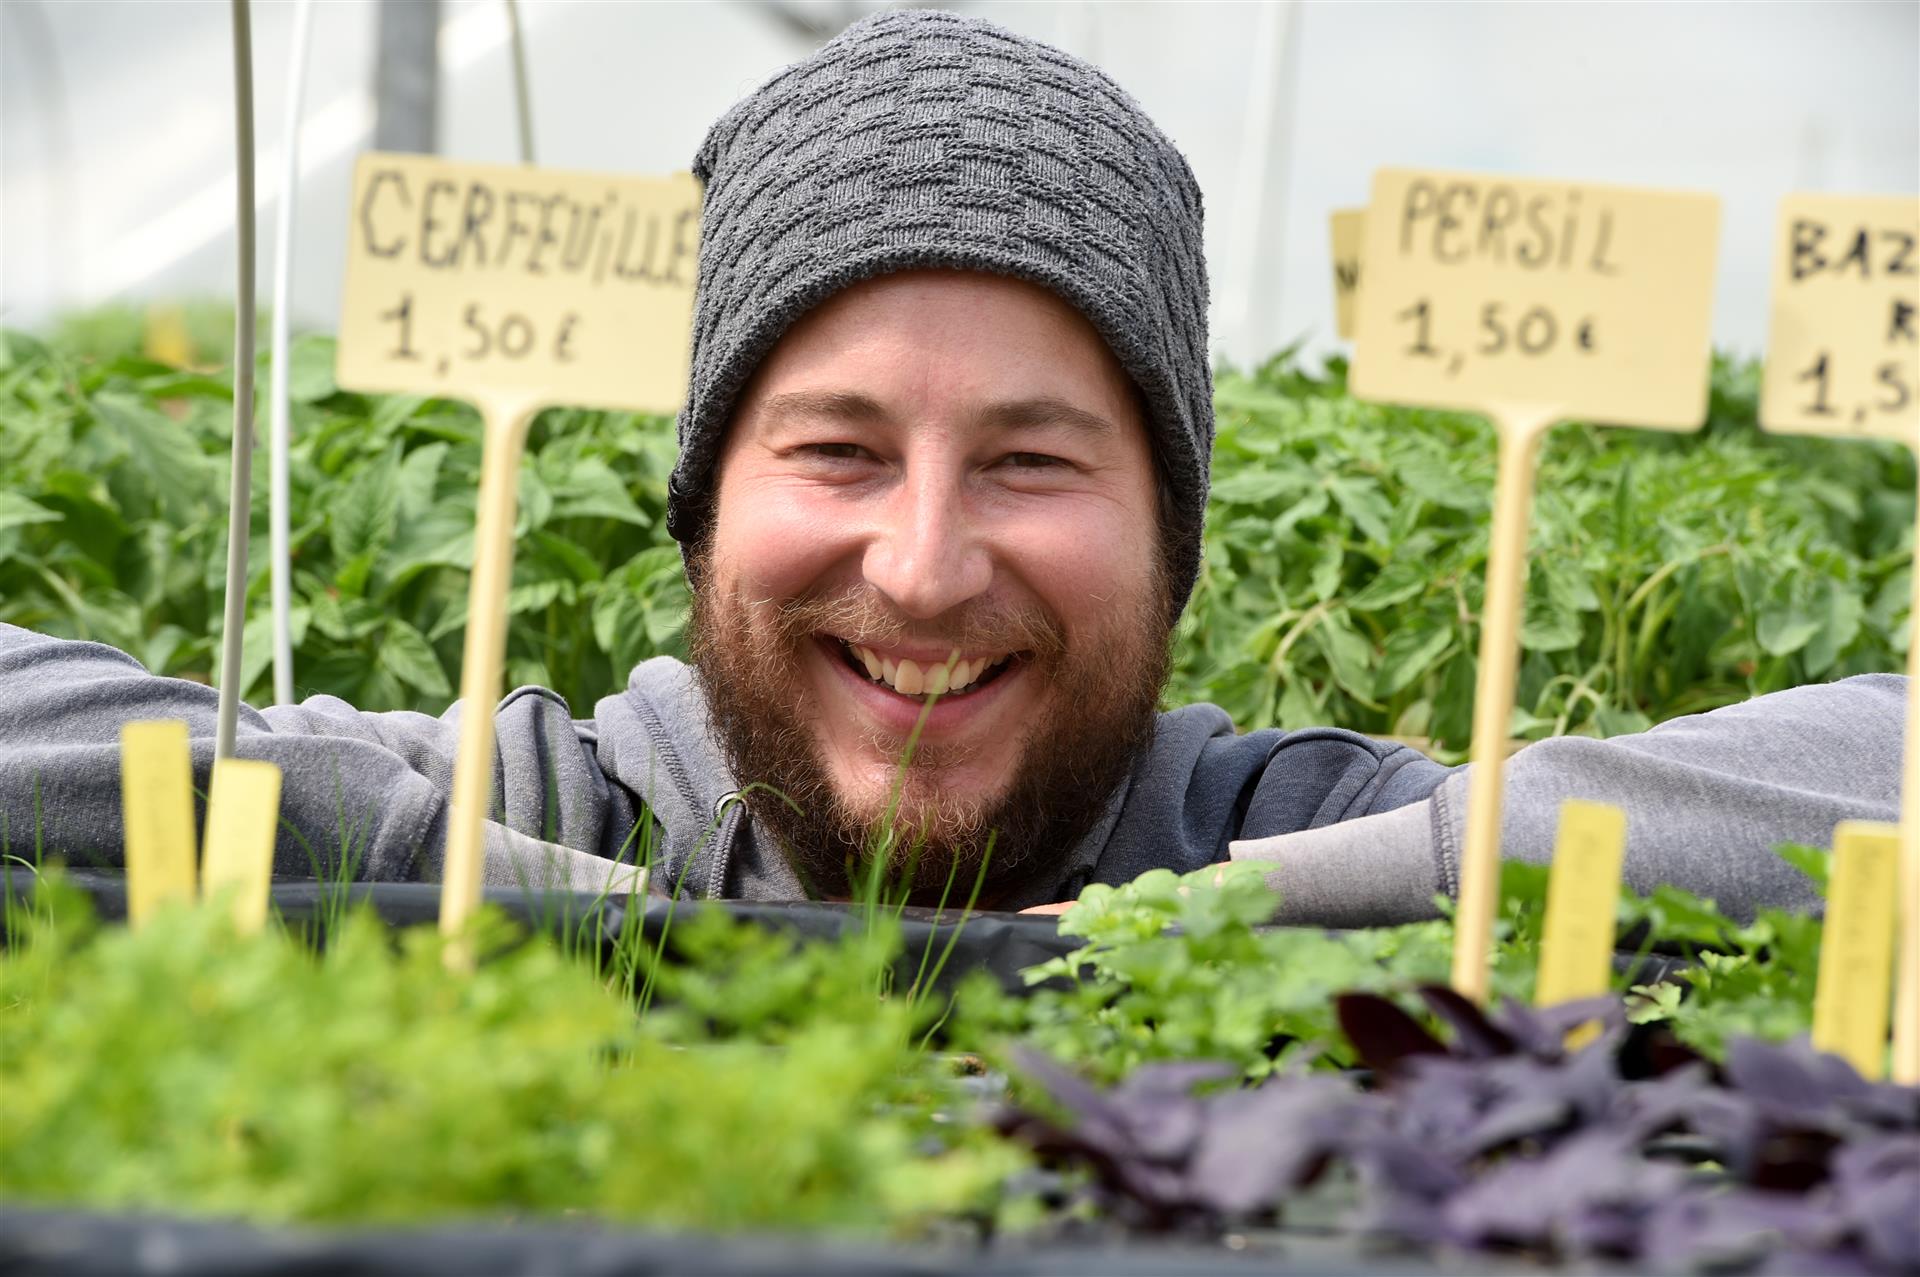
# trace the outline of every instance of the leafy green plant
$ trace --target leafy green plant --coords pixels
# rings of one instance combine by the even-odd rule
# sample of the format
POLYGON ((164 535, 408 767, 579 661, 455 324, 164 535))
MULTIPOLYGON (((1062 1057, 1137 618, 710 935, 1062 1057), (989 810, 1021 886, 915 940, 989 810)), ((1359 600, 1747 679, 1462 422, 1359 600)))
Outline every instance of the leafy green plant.
MULTIPOLYGON (((225 457, 229 444, 231 384, 227 374, 182 371, 130 353, 91 359, 9 332, 0 351, 0 619, 61 636, 96 639, 129 651, 157 672, 207 681, 217 647, 225 540, 225 457)), ((480 449, 480 421, 471 408, 447 401, 352 395, 333 384, 331 340, 308 337, 292 350, 293 447, 290 451, 294 643, 298 692, 339 695, 362 708, 441 710, 451 701, 457 676, 480 449)), ((621 689, 633 664, 655 653, 677 651, 686 604, 678 551, 664 532, 665 481, 675 452, 671 428, 664 420, 555 410, 536 420, 521 481, 507 674, 510 683, 552 685, 580 707, 621 689)), ((267 555, 252 555, 244 684, 252 700, 268 696, 267 555)), ((255 540, 265 546, 265 500, 256 509, 255 540)))
MULTIPOLYGON (((1902 448, 1768 437, 1755 427, 1757 365, 1718 363, 1708 429, 1696 437, 1570 425, 1551 434, 1540 465, 1514 735, 1531 738, 1576 732, 1606 736, 1795 684, 1902 665, 1914 489, 1912 460, 1902 448)), ((1369 404, 1348 397, 1341 361, 1316 377, 1282 355, 1251 376, 1224 371, 1216 382, 1218 429, 1204 571, 1180 636, 1171 701, 1214 700, 1243 728, 1335 724, 1371 733, 1421 736, 1456 754, 1468 743, 1492 478, 1493 434, 1477 417, 1369 404)))
MULTIPOLYGON (((735 993, 763 995, 751 1012, 739 998, 702 1002, 694 978, 675 986, 678 1007, 639 1019, 630 1003, 548 942, 521 943, 492 918, 479 933, 488 957, 471 977, 447 973, 431 929, 391 936, 367 913, 354 914, 317 957, 282 931, 237 938, 216 909, 172 910, 137 931, 97 927, 74 897, 51 898, 44 883, 33 907, 10 918, 14 944, 0 959, 0 1193, 14 1200, 312 1221, 416 1220, 478 1214, 517 1217, 579 1213, 687 1228, 911 1232, 925 1220, 993 1209, 1000 1185, 1025 1159, 978 1127, 935 1120, 964 1106, 952 1068, 915 1048, 905 1005, 776 983, 775 976, 797 970, 825 979, 858 966, 865 951, 823 945, 795 963, 792 947, 737 944, 715 967, 730 972, 735 993)), ((712 923, 691 930, 717 946, 712 923)))
MULTIPOLYGON (((1515 734, 1614 734, 1795 683, 1903 666, 1914 487, 1912 459, 1896 446, 1770 438, 1755 428, 1756 366, 1718 365, 1708 428, 1696 437, 1569 425, 1553 433, 1542 460, 1515 734)), ((1312 374, 1284 354, 1253 373, 1217 376, 1218 432, 1203 574, 1179 633, 1167 702, 1215 701, 1243 728, 1324 724, 1430 739, 1443 755, 1459 755, 1468 741, 1492 461, 1492 434, 1476 417, 1361 403, 1347 395, 1342 362, 1312 374)), ((231 383, 227 373, 169 366, 145 357, 138 313, 107 310, 69 322, 53 340, 0 336, 0 619, 46 632, 109 641, 161 672, 208 680, 218 635, 231 383)), ((333 382, 331 341, 310 336, 291 351, 295 674, 300 694, 333 693, 366 710, 444 708, 456 687, 480 431, 476 414, 457 402, 343 393, 333 382)), ((665 482, 676 448, 666 419, 556 410, 535 423, 522 480, 507 678, 555 687, 580 711, 621 688, 637 660, 680 651, 686 601, 678 550, 664 532, 665 482)), ((249 592, 248 697, 267 695, 267 556, 255 554, 249 592)), ((203 309, 186 312, 198 359, 222 362, 231 325, 203 309)))

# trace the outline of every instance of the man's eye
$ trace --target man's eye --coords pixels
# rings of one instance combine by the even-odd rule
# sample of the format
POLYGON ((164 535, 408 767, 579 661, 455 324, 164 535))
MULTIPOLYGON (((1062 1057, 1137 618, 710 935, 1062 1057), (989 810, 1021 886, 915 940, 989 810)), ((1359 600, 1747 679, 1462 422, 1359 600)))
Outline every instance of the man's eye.
POLYGON ((1016 468, 1047 468, 1061 466, 1066 464, 1062 459, 1051 455, 1028 452, 1018 452, 1005 455, 1005 463, 1016 468))
POLYGON ((850 443, 820 443, 807 445, 802 449, 806 454, 829 459, 857 459, 865 454, 865 449, 858 445, 850 443))

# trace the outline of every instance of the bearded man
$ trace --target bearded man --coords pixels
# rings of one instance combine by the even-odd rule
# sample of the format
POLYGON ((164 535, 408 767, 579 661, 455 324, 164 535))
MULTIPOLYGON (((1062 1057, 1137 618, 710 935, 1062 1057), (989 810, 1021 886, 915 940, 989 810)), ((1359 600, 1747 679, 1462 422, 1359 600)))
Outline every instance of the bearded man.
MULTIPOLYGON (((714 125, 694 165, 706 185, 691 381, 668 509, 692 585, 691 666, 655 658, 581 722, 553 692, 522 687, 497 707, 496 821, 488 824, 486 880, 599 886, 648 847, 656 888, 715 898, 841 897, 874 866, 930 901, 955 877, 997 908, 1041 907, 1159 866, 1188 871, 1235 856, 1269 860, 1288 920, 1359 926, 1424 918, 1456 886, 1467 777, 1409 749, 1336 729, 1238 734, 1217 706, 1157 710, 1173 627, 1197 578, 1213 428, 1200 193, 1182 156, 1117 85, 1089 65, 988 23, 910 10, 869 18, 760 88, 714 125)), ((1561 797, 1615 801, 1630 811, 1627 877, 1638 888, 1671 881, 1735 909, 1815 903, 1805 880, 1768 853, 1783 840, 1826 844, 1838 819, 1894 820, 1906 683, 1885 674, 1779 694, 1606 742, 1573 737, 1533 745, 1510 763, 1504 853, 1544 860, 1561 797)), ((187 719, 203 790, 212 753, 215 694, 190 682, 152 677, 121 652, 0 627, 0 814, 13 841, 81 856, 119 849, 118 727, 131 718, 187 719)), ((343 856, 366 878, 437 877, 459 715, 372 714, 323 697, 243 716, 237 751, 285 769, 279 873, 332 873, 343 856)))

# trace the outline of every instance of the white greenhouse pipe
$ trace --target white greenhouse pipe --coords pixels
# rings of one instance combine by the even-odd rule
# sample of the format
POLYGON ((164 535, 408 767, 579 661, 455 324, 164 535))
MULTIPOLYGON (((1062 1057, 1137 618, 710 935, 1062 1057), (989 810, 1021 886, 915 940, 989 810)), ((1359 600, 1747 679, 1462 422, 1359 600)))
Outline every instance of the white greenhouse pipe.
POLYGON ((232 758, 241 688, 237 686, 242 665, 250 526, 251 474, 254 429, 255 289, 254 120, 249 0, 232 0, 236 145, 236 209, 237 269, 232 458, 223 641, 219 676, 216 759, 232 758))
POLYGON ((299 141, 311 22, 311 0, 296 0, 286 83, 288 95, 281 158, 281 175, 276 213, 276 245, 272 299, 269 471, 270 571, 274 703, 290 705, 295 700, 290 617, 291 602, 289 450, 290 446, 289 353, 291 270, 299 178, 299 141))

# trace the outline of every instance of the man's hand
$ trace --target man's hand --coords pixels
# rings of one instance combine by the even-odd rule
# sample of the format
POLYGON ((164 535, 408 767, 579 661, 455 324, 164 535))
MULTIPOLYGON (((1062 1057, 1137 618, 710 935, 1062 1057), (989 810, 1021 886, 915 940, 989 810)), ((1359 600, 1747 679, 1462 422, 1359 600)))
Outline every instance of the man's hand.
POLYGON ((1038 905, 1018 911, 1023 914, 1050 915, 1059 915, 1070 909, 1075 902, 1069 901, 1038 905))

